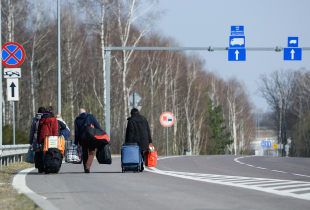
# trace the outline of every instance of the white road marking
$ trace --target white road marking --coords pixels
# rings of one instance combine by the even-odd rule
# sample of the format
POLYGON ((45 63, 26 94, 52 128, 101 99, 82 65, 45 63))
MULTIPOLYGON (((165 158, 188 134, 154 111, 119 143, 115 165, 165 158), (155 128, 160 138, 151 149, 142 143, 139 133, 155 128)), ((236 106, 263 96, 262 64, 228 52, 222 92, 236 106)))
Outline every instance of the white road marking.
POLYGON ((23 193, 24 194, 34 201, 38 206, 45 210, 56 210, 58 209, 49 202, 46 197, 41 196, 37 194, 27 187, 26 182, 26 177, 28 173, 35 169, 36 168, 29 168, 19 172, 19 173, 14 176, 12 184, 13 188, 15 188, 19 193, 23 193))
POLYGON ((297 181, 274 179, 259 178, 236 176, 230 176, 210 174, 189 173, 185 172, 165 171, 154 168, 147 168, 144 170, 151 172, 163 175, 171 176, 186 179, 204 182, 224 185, 255 190, 274 194, 278 195, 291 197, 306 200, 310 200, 310 193, 305 193, 297 194, 293 192, 300 192, 310 190, 310 188, 298 188, 286 190, 279 190, 285 188, 290 188, 295 187, 306 186, 310 185, 310 182, 297 181), (238 183, 231 180, 240 180, 238 183), (282 188, 276 188, 280 186, 282 188))
MULTIPOLYGON (((245 165, 256 168, 260 169, 269 170, 274 172, 283 173, 289 173, 287 172, 277 170, 273 170, 265 168, 253 166, 253 165, 243 163, 238 160, 239 159, 247 157, 253 157, 251 156, 246 156, 244 157, 239 157, 234 159, 234 161, 240 164, 245 165)), ((310 179, 310 176, 305 175, 297 174, 292 173, 292 175, 307 177, 309 177, 310 179)))

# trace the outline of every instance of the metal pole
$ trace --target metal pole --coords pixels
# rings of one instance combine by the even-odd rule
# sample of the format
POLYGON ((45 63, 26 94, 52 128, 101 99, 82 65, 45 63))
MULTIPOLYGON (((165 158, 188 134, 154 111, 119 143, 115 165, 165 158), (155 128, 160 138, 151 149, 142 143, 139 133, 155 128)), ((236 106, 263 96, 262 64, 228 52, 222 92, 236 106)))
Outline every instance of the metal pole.
POLYGON ((106 132, 109 136, 110 134, 110 55, 111 51, 105 51, 106 55, 106 85, 105 89, 106 93, 106 114, 105 112, 106 116, 105 120, 106 128, 106 132))
POLYGON ((168 154, 169 149, 168 144, 168 126, 167 129, 167 157, 169 153, 168 154))
POLYGON ((135 92, 133 92, 133 108, 135 108, 135 92))
POLYGON ((57 101, 57 105, 58 113, 62 114, 61 113, 61 53, 60 36, 60 0, 58 0, 57 3, 57 11, 58 29, 58 61, 58 88, 57 101))
POLYGON ((12 108, 13 106, 13 145, 15 145, 15 103, 13 100, 12 104, 13 102, 12 106, 13 104, 12 108))
MULTIPOLYGON (((0 116, 0 171, 2 168, 2 101, 0 103, 0 113, 1 111, 0 116)), ((0 80, 0 98, 2 99, 2 93, 3 95, 2 90, 3 92, 2 87, 2 52, 1 50, 0 57, 0 75, 1 79, 0 80)), ((1 29, 2 25, 1 27, 1 9, 2 11, 1 4, 1 0, 0 1, 0 46, 2 46, 1 34, 2 34, 1 29)))

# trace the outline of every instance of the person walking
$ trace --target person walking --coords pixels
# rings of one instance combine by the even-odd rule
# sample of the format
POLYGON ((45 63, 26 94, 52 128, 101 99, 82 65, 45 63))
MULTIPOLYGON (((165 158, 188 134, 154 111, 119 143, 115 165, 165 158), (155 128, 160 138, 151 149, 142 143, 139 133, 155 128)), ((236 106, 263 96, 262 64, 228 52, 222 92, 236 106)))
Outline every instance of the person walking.
POLYGON ((58 134, 59 136, 63 135, 65 140, 69 138, 71 136, 69 127, 68 127, 66 123, 62 118, 61 114, 57 114, 56 117, 56 118, 58 122, 58 134))
MULTIPOLYGON (((44 144, 44 140, 46 136, 58 136, 58 122, 53 113, 54 109, 50 106, 46 108, 45 112, 42 116, 39 122, 38 131, 38 144, 42 144, 41 145, 43 149, 44 144)), ((43 158, 44 160, 44 155, 43 158)))
POLYGON ((84 131, 86 123, 86 119, 87 121, 87 125, 93 124, 92 125, 96 128, 102 130, 98 122, 95 117, 91 114, 89 114, 85 111, 86 110, 82 108, 80 109, 79 110, 79 114, 76 119, 75 122, 75 145, 79 145, 78 144, 82 146, 84 172, 86 173, 90 173, 90 169, 94 158, 95 152, 95 148, 89 144, 87 140, 82 140, 82 135, 84 131))
POLYGON ((39 122, 42 116, 45 111, 45 109, 44 107, 40 107, 38 110, 38 112, 34 118, 33 119, 31 125, 29 139, 29 144, 33 146, 33 151, 35 152, 37 148, 37 144, 38 130, 39 122))
MULTIPOLYGON (((126 132, 125 142, 132 142, 137 143, 140 148, 141 153, 143 158, 144 158, 144 152, 148 150, 149 144, 152 143, 152 140, 149 125, 147 120, 144 116, 140 115, 139 110, 135 108, 134 107, 131 111, 131 117, 127 118, 128 122, 126 132)), ((143 163, 141 166, 141 171, 145 170, 144 169, 143 163)))

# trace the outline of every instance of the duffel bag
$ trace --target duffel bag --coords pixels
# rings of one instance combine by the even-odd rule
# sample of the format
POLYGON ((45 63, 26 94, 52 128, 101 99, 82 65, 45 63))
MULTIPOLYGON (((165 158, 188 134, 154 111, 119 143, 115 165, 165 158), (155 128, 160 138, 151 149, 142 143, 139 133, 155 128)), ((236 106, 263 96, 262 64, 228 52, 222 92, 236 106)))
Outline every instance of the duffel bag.
POLYGON ((51 173, 58 173, 60 169, 62 162, 62 155, 60 151, 56 148, 49 148, 46 152, 44 163, 44 169, 46 174, 51 173))
POLYGON ((34 160, 35 152, 33 150, 33 146, 30 146, 26 155, 26 162, 29 163, 35 163, 35 158, 34 160))
POLYGON ((67 155, 66 158, 66 162, 71 163, 81 164, 82 162, 82 154, 83 156, 82 150, 81 148, 74 144, 70 146, 67 150, 66 155, 67 155))
POLYGON ((110 144, 105 145, 103 148, 100 149, 97 149, 96 156, 97 159, 99 164, 112 164, 112 161, 110 149, 110 144))
POLYGON ((82 140, 88 141, 89 144, 96 148, 102 148, 109 143, 109 137, 107 133, 101 130, 94 127, 94 125, 90 124, 89 126, 88 121, 88 115, 86 118, 86 122, 83 134, 81 135, 82 140))

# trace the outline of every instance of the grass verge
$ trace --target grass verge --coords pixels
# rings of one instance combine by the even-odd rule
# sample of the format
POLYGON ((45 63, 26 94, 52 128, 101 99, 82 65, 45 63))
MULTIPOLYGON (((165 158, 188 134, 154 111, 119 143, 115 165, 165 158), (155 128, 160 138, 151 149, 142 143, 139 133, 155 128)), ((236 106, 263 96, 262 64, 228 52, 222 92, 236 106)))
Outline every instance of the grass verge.
POLYGON ((37 210, 41 209, 40 207, 36 205, 33 201, 23 194, 19 194, 11 185, 13 177, 16 174, 20 171, 27 168, 33 167, 33 164, 31 164, 24 162, 16 162, 14 163, 13 163, 8 166, 3 166, 1 171, 0 169, 0 209, 14 210, 25 209, 30 210, 34 209, 37 210))

